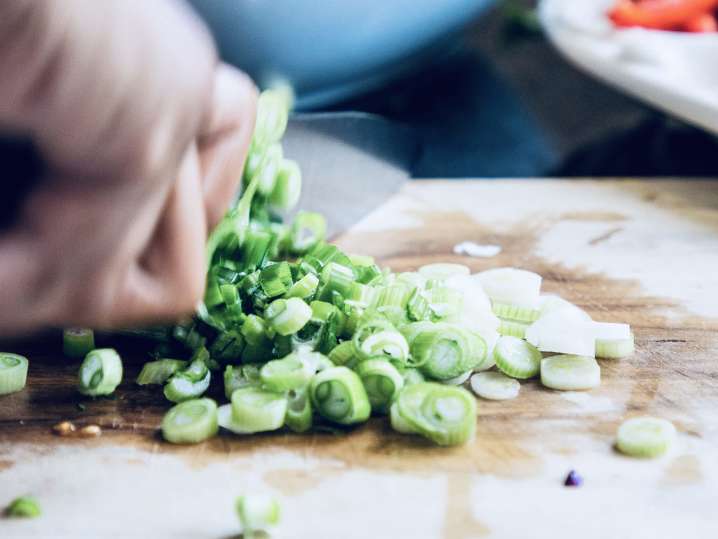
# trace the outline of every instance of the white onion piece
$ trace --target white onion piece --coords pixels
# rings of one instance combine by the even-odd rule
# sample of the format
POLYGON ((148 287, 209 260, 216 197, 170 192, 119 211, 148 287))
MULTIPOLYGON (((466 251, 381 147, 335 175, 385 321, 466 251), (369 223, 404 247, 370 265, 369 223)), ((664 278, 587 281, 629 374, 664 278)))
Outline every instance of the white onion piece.
POLYGON ((498 268, 477 273, 474 277, 479 281, 487 295, 494 301, 530 308, 534 308, 538 305, 542 276, 529 271, 513 268, 498 268))
POLYGON ((560 310, 571 310, 578 316, 587 321, 591 320, 590 315, 574 304, 564 299, 557 295, 548 294, 540 296, 539 303, 539 307, 541 311, 541 316, 553 312, 560 310))
POLYGON ((546 314, 527 328, 525 339, 543 352, 550 352, 595 357, 595 334, 592 324, 583 319, 575 311, 564 309, 546 314))

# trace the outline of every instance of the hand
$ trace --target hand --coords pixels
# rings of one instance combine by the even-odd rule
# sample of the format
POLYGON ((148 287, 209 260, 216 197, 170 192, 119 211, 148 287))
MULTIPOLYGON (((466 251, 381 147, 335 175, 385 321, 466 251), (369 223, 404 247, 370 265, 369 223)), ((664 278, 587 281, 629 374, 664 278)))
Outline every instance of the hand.
POLYGON ((0 125, 31 135, 49 167, 39 187, 29 196, 13 229, 0 233, 0 334, 28 330, 48 325, 104 327, 170 319, 192 311, 203 293, 205 274, 205 243, 208 230, 221 218, 239 182, 254 123, 256 90, 246 75, 216 61, 215 51, 206 30, 181 2, 170 0, 63 0, 4 0, 0 10, 0 64, 5 72, 0 81, 0 125))

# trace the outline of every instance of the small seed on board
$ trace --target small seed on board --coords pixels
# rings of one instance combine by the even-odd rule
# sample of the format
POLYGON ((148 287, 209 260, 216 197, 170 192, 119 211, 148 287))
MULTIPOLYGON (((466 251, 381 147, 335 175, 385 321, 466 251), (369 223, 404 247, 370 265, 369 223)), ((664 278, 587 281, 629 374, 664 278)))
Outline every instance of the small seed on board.
POLYGON ((96 425, 89 425, 80 429, 78 434, 82 437, 88 438, 101 436, 102 430, 100 426, 96 425))
POLYGON ((68 421, 63 421, 53 426, 53 432, 60 436, 68 436, 72 434, 76 431, 76 427, 72 422, 68 421))

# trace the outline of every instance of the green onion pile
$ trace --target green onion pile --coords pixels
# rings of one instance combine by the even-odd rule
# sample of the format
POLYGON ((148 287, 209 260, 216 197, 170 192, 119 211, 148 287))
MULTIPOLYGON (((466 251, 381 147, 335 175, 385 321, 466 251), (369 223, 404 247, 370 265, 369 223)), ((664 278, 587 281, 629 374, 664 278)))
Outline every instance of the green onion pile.
MULTIPOLYGON (((291 224, 284 224, 279 215, 296 205, 301 188, 301 174, 295 162, 284 158, 280 141, 287 124, 289 100, 283 92, 269 90, 260 95, 256 129, 245 168, 243 195, 210 235, 207 250, 209 264, 206 293, 194 319, 173 329, 171 342, 160 344, 156 359, 145 364, 136 382, 141 385, 162 385, 165 398, 176 404, 161 422, 164 438, 171 443, 196 443, 215 435, 220 427, 240 435, 282 429, 305 433, 319 422, 347 426, 365 422, 373 415, 387 415, 395 431, 422 436, 444 447, 471 441, 476 429, 477 400, 463 385, 484 399, 500 400, 518 397, 521 380, 539 377, 545 387, 560 390, 585 390, 600 385, 600 368, 594 357, 620 359, 633 353, 633 336, 628 325, 594 322, 583 310, 557 296, 540 294, 541 276, 528 271, 511 268, 492 269, 472 275, 465 265, 444 263, 426 265, 413 272, 393 273, 376 265, 373 258, 346 253, 325 241, 326 221, 317 213, 299 212, 291 224), (204 394, 221 383, 228 403, 219 406, 204 394)), ((69 329, 65 334, 65 351, 72 357, 86 356, 79 374, 81 392, 91 396, 111 394, 122 378, 122 364, 114 350, 95 350, 91 333, 69 329)), ((28 366, 7 355, 0 357, 0 391, 16 386, 28 366), (17 379, 7 380, 13 371, 17 379)))

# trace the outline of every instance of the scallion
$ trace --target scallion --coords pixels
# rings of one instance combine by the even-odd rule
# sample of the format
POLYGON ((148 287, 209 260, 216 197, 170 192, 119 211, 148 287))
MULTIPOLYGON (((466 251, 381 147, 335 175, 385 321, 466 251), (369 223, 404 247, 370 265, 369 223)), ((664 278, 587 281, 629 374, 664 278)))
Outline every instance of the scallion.
POLYGON ((102 396, 112 394, 122 380, 123 372, 123 368, 121 359, 118 353, 113 349, 96 349, 87 354, 79 370, 79 390, 82 394, 90 396, 102 396))
POLYGON ((22 390, 26 384, 29 362, 24 356, 16 354, 0 352, 0 395, 7 395, 22 390))

